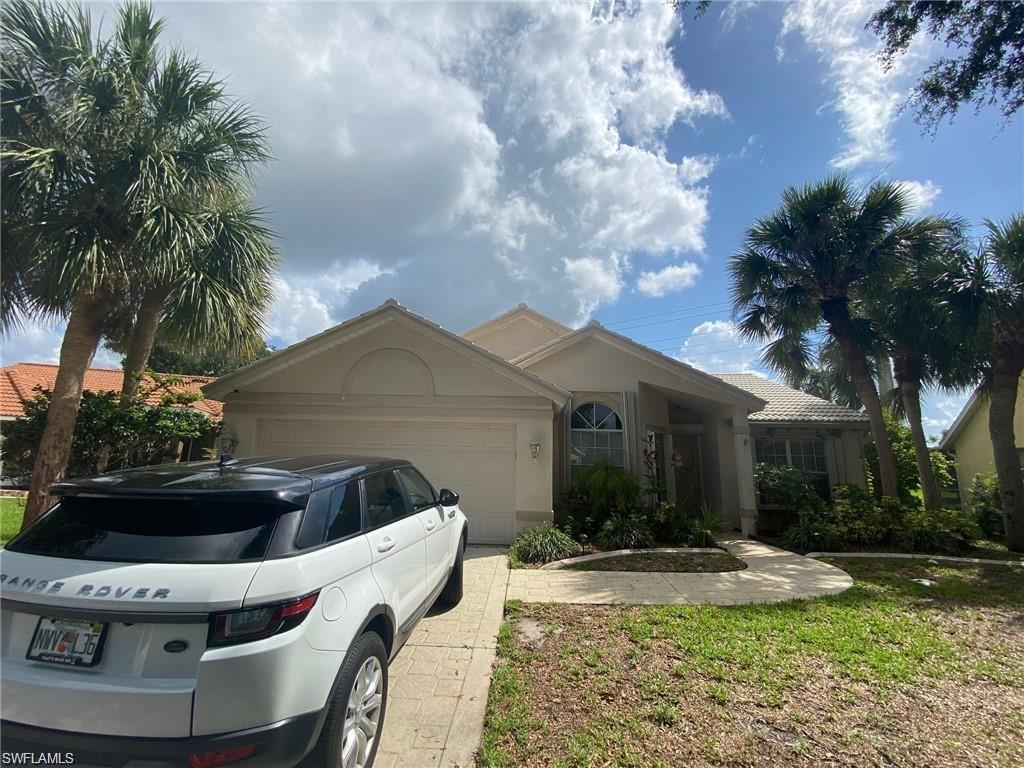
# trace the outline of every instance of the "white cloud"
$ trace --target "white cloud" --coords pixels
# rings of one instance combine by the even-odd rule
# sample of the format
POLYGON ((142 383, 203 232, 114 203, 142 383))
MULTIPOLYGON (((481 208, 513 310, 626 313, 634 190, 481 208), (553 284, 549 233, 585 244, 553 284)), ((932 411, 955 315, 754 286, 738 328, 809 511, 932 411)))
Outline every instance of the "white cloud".
POLYGON ((752 371, 758 367, 762 345, 742 338, 735 324, 727 319, 702 322, 694 328, 675 356, 679 360, 702 370, 715 373, 738 372, 752 371))
POLYGON ((325 273, 312 277, 297 277, 287 278, 280 276, 274 281, 274 300, 268 320, 268 335, 278 343, 290 344, 308 337, 344 320, 343 311, 352 293, 366 283, 382 276, 395 274, 393 269, 385 269, 364 259, 358 259, 343 265, 337 262, 325 273))
POLYGON ((930 180, 919 181, 913 180, 899 180, 898 182, 907 192, 913 212, 917 214, 923 214, 927 212, 942 192, 942 187, 930 180))
POLYGON ((577 313, 574 321, 581 323, 587 319, 596 307, 603 303, 615 301, 619 297, 622 286, 622 270, 620 259, 614 255, 606 259, 592 256, 564 260, 564 268, 570 291, 577 301, 577 313))
POLYGON ((729 2, 725 3, 720 15, 723 31, 727 33, 731 32, 738 21, 747 15, 755 8, 757 4, 756 0, 732 0, 729 2))
POLYGON ((937 442, 944 431, 948 429, 966 404, 971 395, 970 390, 955 392, 934 392, 926 393, 922 399, 922 424, 930 442, 937 442))
MULTIPOLYGON (((62 322, 52 323, 31 321, 24 324, 19 331, 3 339, 0 363, 7 365, 19 362, 55 363, 59 360, 60 350, 66 325, 62 322)), ((117 369, 121 368, 121 355, 101 345, 91 363, 92 367, 112 368, 117 369)))
POLYGON ((926 43, 915 41, 906 54, 898 59, 890 70, 885 71, 878 60, 879 41, 865 26, 871 15, 881 5, 873 0, 800 0, 787 6, 780 35, 779 49, 781 55, 783 39, 792 32, 799 32, 806 43, 828 67, 826 80, 836 94, 831 106, 839 116, 848 143, 831 162, 833 166, 845 171, 866 163, 887 163, 896 158, 891 131, 905 97, 906 74, 919 63, 926 43))
POLYGON ((641 274, 637 282, 637 289, 643 294, 654 297, 660 297, 668 293, 676 292, 693 286, 701 273, 701 269, 696 263, 687 261, 677 265, 672 265, 657 271, 646 271, 641 274))

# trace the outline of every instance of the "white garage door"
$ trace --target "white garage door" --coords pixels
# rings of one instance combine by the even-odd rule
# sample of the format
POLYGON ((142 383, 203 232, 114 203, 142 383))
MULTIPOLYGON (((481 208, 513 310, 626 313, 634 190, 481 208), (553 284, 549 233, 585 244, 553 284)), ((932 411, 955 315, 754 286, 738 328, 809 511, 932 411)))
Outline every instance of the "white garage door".
POLYGON ((423 472, 437 489, 445 487, 457 491, 461 497, 460 505, 469 519, 469 537, 471 542, 508 544, 513 539, 515 526, 516 429, 514 425, 439 422, 265 419, 258 422, 257 454, 303 454, 332 453, 379 456, 409 460, 423 472))

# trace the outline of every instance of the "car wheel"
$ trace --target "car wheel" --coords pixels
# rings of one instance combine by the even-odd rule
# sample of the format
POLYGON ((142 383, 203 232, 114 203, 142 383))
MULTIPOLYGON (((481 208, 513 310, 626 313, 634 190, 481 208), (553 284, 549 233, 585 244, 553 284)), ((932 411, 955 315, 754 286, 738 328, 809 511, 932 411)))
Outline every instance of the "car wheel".
POLYGON ((374 762, 383 726, 387 701, 388 677, 387 652, 381 637, 373 632, 367 632, 356 641, 347 657, 336 692, 332 700, 317 744, 302 763, 303 768, 370 768, 374 762))
POLYGON ((464 550, 465 545, 464 539, 460 537, 454 565, 444 588, 439 597, 440 602, 446 605, 452 606, 456 605, 461 601, 463 594, 463 572, 464 550))

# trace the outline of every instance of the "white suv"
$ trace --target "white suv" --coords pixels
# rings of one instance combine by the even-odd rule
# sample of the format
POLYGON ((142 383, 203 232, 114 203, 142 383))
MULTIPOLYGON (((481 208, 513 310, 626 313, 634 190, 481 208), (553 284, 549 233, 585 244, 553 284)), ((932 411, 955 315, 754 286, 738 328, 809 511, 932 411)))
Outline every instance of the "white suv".
POLYGON ((453 491, 439 492, 407 461, 322 456, 233 460, 151 467, 55 485, 59 503, 0 551, 0 712, 4 752, 73 753, 76 764, 214 767, 239 762, 239 768, 294 765, 303 760, 314 766, 371 766, 376 753, 387 704, 388 663, 436 599, 451 605, 461 600, 466 521, 453 491))

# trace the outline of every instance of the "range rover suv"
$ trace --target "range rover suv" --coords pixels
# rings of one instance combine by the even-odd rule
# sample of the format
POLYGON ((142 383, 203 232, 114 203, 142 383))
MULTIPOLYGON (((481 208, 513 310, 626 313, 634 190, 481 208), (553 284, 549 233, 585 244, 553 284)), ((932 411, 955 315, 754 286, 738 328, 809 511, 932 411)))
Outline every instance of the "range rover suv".
POLYGON ((296 765, 368 768, 375 758, 387 705, 388 665, 418 621, 437 599, 452 605, 460 600, 467 525, 454 491, 436 490, 408 461, 317 456, 248 459, 168 465, 113 473, 53 486, 58 503, 0 551, 0 726, 4 752, 73 753, 75 764, 256 768, 296 765))

